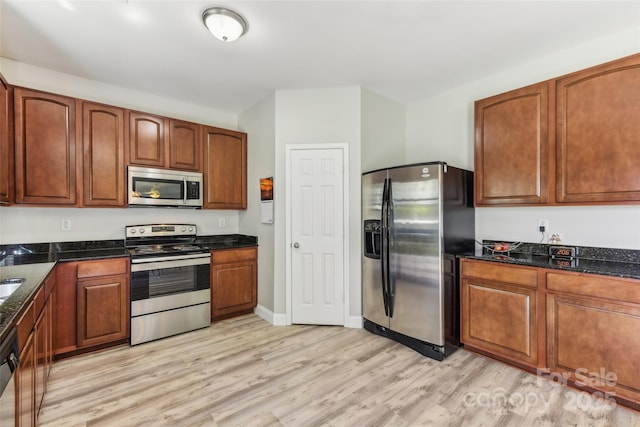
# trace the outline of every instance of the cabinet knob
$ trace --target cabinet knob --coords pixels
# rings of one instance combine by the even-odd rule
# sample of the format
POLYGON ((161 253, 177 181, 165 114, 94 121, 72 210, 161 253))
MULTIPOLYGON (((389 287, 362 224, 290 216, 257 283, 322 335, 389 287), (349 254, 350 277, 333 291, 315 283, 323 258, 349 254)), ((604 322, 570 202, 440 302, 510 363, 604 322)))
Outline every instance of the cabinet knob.
POLYGON ((293 245, 294 248, 299 248, 299 243, 297 242, 296 241, 293 245))

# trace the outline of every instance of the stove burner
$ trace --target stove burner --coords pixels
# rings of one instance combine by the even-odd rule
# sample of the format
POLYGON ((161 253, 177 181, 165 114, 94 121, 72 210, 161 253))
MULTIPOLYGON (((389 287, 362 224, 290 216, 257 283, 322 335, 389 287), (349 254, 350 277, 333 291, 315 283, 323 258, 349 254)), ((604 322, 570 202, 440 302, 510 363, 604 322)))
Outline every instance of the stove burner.
POLYGON ((168 224, 154 225, 149 225, 127 226, 125 229, 125 245, 128 249, 130 254, 135 258, 167 256, 196 253, 207 253, 208 250, 196 245, 196 226, 192 224, 168 224))

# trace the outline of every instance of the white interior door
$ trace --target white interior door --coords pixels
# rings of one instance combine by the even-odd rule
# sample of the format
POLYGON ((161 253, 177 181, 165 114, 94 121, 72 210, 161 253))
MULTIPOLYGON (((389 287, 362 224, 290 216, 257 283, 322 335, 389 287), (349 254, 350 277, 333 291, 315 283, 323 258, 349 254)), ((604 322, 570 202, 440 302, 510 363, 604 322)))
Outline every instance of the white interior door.
POLYGON ((290 193, 291 295, 291 323, 335 325, 344 325, 344 289, 345 285, 344 216, 344 149, 338 148, 294 149, 290 153, 290 193))

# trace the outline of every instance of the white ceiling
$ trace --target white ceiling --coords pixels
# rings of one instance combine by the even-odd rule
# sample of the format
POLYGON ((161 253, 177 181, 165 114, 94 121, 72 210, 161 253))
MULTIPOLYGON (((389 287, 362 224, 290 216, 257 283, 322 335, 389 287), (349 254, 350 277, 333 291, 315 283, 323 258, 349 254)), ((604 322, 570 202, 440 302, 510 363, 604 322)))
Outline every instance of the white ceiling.
POLYGON ((235 113, 241 112, 273 90, 351 86, 362 86, 402 103, 408 103, 427 98, 435 92, 494 73, 537 56, 640 24, 640 0, 630 1, 294 1, 178 1, 118 0, 106 1, 50 0, 46 1, 0 0, 0 56, 85 78, 235 113), (222 43, 208 33, 201 21, 202 10, 213 6, 228 6, 243 15, 249 23, 249 32, 235 43, 222 43))

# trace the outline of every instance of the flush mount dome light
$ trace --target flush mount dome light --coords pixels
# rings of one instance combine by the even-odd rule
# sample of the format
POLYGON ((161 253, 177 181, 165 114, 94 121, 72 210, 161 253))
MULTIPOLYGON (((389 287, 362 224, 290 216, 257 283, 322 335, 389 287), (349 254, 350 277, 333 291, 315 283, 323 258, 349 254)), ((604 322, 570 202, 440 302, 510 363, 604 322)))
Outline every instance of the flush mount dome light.
POLYGON ((218 39, 224 42, 231 42, 237 39, 247 31, 247 22, 241 15, 231 10, 220 7, 215 7, 204 10, 202 18, 205 25, 212 34, 218 39))

